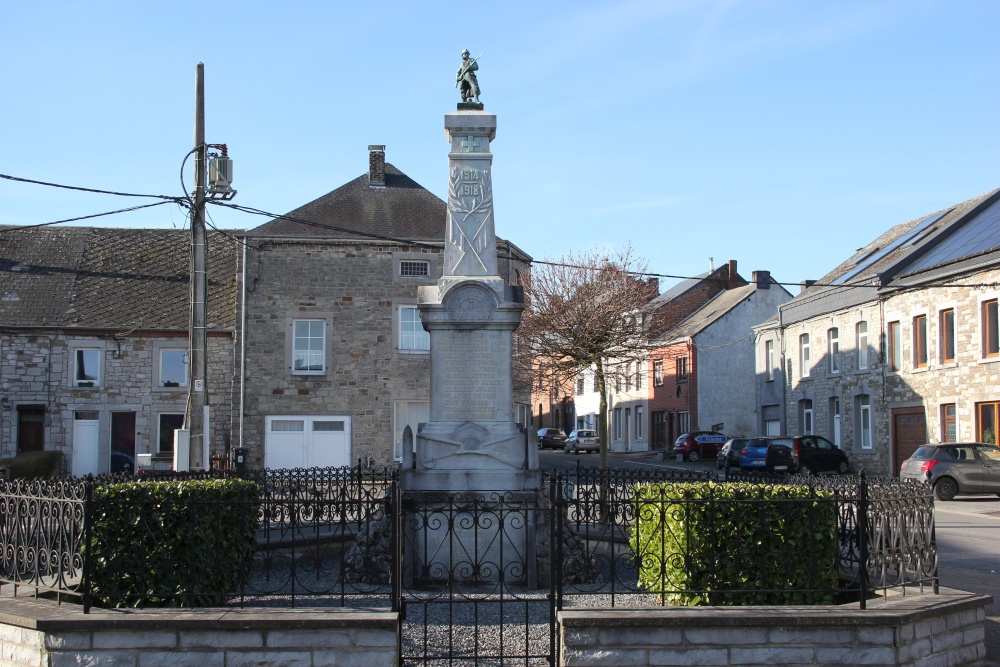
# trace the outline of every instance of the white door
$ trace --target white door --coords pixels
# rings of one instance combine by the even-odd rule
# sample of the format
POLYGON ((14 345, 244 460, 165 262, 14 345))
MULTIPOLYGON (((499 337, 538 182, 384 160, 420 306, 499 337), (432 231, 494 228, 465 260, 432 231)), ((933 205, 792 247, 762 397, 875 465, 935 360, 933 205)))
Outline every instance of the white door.
POLYGON ((265 468, 336 467, 350 465, 350 418, 338 416, 301 416, 267 416, 265 420, 265 468))
MULTIPOLYGON (((100 474, 99 465, 99 421, 95 419, 84 419, 74 418, 73 435, 72 475, 80 477, 90 474, 96 475, 100 474)), ((82 416, 78 412, 76 416, 82 416)))

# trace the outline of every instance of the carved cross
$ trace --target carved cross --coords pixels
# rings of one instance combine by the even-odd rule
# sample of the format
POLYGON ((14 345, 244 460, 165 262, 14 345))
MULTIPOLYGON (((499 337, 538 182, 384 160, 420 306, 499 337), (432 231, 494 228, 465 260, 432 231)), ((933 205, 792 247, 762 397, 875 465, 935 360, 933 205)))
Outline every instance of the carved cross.
POLYGON ((465 152, 475 152, 475 149, 479 147, 481 140, 473 135, 469 135, 466 140, 462 140, 461 145, 465 152))

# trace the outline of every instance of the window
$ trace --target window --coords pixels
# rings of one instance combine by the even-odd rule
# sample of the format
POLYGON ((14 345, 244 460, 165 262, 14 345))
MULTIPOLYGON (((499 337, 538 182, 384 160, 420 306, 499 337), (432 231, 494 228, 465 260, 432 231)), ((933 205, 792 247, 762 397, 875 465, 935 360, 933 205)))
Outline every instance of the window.
POLYGON ((774 341, 770 340, 765 342, 765 360, 767 380, 770 381, 774 381, 774 341))
POLYGON ((74 385, 80 387, 96 387, 100 385, 101 377, 101 357, 99 348, 75 348, 75 364, 74 385))
MULTIPOLYGON (((394 436, 394 459, 398 461, 402 460, 402 441, 405 428, 410 426, 413 437, 413 446, 415 447, 418 425, 430 421, 429 415, 430 401, 422 400, 397 400, 394 404, 394 420, 393 424, 394 436)), ((541 413, 541 405, 539 405, 539 413, 541 413)))
POLYGON ((835 374, 840 372, 840 358, 839 335, 839 329, 835 327, 828 330, 828 341, 829 373, 835 374))
POLYGON ((619 373, 616 368, 614 380, 615 393, 619 393, 621 390, 621 377, 619 373))
POLYGON ((806 435, 813 434, 813 403, 811 399, 804 399, 799 401, 799 413, 801 434, 806 435))
POLYGON ((1000 402, 994 402, 977 403, 977 440, 984 443, 997 444, 997 416, 1000 409, 1000 402))
POLYGON ((941 404, 941 442, 957 442, 956 404, 941 404))
POLYGON ((188 387, 188 353, 186 349, 178 349, 164 348, 159 350, 159 387, 188 387))
POLYGON ((686 411, 680 411, 677 413, 678 425, 678 432, 682 434, 689 432, 690 428, 690 422, 689 413, 686 411))
POLYGON ((841 418, 840 399, 832 396, 829 400, 829 426, 828 433, 831 437, 836 445, 840 447, 841 441, 841 418))
POLYGON ((321 320, 293 320, 294 339, 293 348, 293 373, 304 374, 312 373, 316 374, 325 373, 325 322, 321 320))
POLYGON ((638 406, 635 409, 635 435, 637 440, 641 440, 643 437, 643 408, 638 406))
POLYGON ((857 397, 858 415, 858 426, 857 424, 858 439, 861 449, 869 450, 872 449, 871 414, 870 399, 870 395, 861 395, 857 397))
POLYGON ((810 349, 809 334, 802 334, 799 338, 799 355, 800 377, 804 378, 810 376, 810 349))
POLYGON ((913 321, 913 342, 914 364, 914 368, 923 368, 927 366, 928 359, 927 352, 927 323, 925 315, 917 315, 913 321))
POLYGON ((632 364, 626 364, 625 371, 625 390, 629 392, 632 388, 632 364))
POLYGON ((888 358, 889 371, 896 372, 901 371, 901 361, 902 357, 901 350, 901 331, 900 322, 889 322, 887 339, 888 349, 887 360, 888 358))
POLYGON ((688 356, 681 356, 676 358, 677 382, 686 382, 688 379, 688 356))
POLYGON ((399 275, 405 277, 424 277, 429 276, 429 261, 401 260, 399 264, 399 275))
POLYGON ((576 388, 576 395, 583 395, 585 391, 585 378, 581 377, 577 379, 576 388))
POLYGON ((635 387, 637 390, 642 389, 642 380, 645 373, 645 367, 643 362, 636 362, 635 381, 635 387))
POLYGON ((599 382, 598 375, 596 372, 593 374, 593 378, 592 391, 595 392, 599 392, 599 382))
POLYGON ((856 366, 857 370, 864 370, 868 369, 868 331, 867 322, 863 321, 856 324, 856 366))
POLYGON ((180 413, 160 413, 158 423, 158 453, 163 454, 169 454, 173 453, 174 445, 174 431, 183 427, 184 419, 184 415, 180 413))
POLYGON ((953 363, 955 360, 955 314, 954 309, 945 309, 940 312, 939 319, 940 341, 939 340, 940 358, 941 363, 953 363))
POLYGON ((1000 336, 998 336, 998 299, 993 299, 982 303, 983 357, 995 357, 1000 356, 1000 336))
POLYGON ((763 434, 767 436, 776 436, 780 435, 781 427, 781 407, 778 405, 766 405, 762 407, 761 415, 763 423, 763 434))
POLYGON ((655 360, 654 363, 654 386, 663 386, 663 360, 655 360))
POLYGON ((616 440, 621 440, 622 436, 622 412, 621 408, 616 408, 614 411, 614 431, 616 440))
POLYGON ((399 349, 413 351, 428 351, 430 347, 430 334, 423 329, 418 310, 416 306, 399 306, 399 349))

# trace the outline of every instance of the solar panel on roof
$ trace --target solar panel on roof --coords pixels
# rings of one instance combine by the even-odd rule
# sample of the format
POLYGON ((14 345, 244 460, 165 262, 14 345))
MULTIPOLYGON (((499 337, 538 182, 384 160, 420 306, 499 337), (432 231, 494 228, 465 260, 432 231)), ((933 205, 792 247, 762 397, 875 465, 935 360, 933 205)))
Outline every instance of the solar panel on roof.
POLYGON ((961 227, 939 243, 925 255, 906 268, 905 273, 912 273, 1000 248, 1000 199, 972 218, 961 227))
POLYGON ((913 240, 950 211, 950 209, 941 213, 929 216, 916 224, 912 228, 882 249, 869 255, 864 261, 859 263, 853 270, 846 273, 834 281, 835 284, 844 283, 871 266, 898 248, 913 240))

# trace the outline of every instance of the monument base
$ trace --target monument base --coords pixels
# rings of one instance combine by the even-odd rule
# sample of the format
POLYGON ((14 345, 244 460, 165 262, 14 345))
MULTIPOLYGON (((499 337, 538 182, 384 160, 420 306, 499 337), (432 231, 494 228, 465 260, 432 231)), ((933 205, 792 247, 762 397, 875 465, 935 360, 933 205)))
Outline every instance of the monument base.
POLYGON ((457 104, 457 111, 466 111, 470 110, 479 111, 484 111, 484 104, 480 102, 461 102, 457 104))

